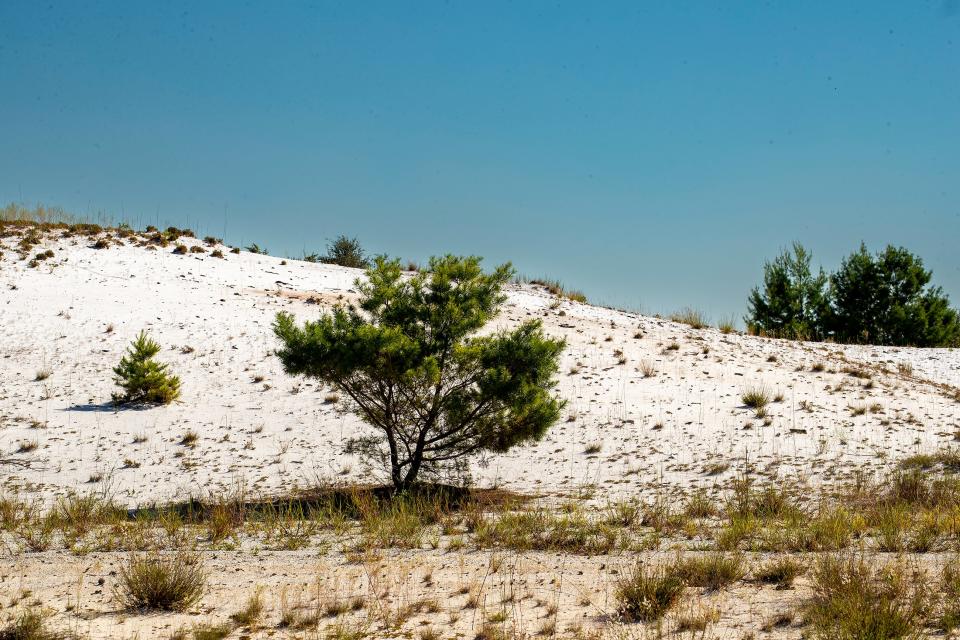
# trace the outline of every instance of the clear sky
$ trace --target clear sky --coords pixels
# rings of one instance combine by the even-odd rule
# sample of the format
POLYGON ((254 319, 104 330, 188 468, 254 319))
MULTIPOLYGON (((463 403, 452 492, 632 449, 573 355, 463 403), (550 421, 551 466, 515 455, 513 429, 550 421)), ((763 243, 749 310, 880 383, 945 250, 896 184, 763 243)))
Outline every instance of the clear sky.
POLYGON ((419 260, 437 252, 474 253, 493 261, 512 260, 523 274, 555 276, 600 302, 664 313, 691 304, 711 316, 742 315, 748 289, 760 279, 762 262, 798 239, 829 269, 864 240, 873 250, 892 242, 919 252, 956 304, 960 304, 960 7, 956 0, 832 2, 358 2, 79 2, 3 0, 0 4, 0 202, 45 203, 81 213, 106 212, 146 224, 158 221, 267 247, 273 254, 297 256, 341 233, 358 236, 369 250, 419 260))

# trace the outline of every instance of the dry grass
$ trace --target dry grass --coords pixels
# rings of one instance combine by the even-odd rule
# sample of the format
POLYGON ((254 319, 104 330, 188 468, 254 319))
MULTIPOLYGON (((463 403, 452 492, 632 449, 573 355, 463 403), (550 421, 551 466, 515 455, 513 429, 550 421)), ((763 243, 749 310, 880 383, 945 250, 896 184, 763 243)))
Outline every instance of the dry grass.
POLYGON ((248 599, 243 608, 230 616, 231 620, 241 627, 253 628, 257 627, 264 613, 264 605, 262 595, 260 589, 257 589, 248 599))
POLYGON ((207 576, 201 556, 194 551, 181 551, 176 553, 164 554, 157 551, 131 554, 125 565, 120 568, 113 596, 124 606, 133 609, 176 611, 186 610, 199 602, 206 588, 207 576))
POLYGON ((744 389, 741 395, 741 401, 744 406, 757 410, 765 408, 769 404, 771 399, 769 391, 764 386, 754 386, 744 389))
POLYGON ((758 582, 775 585, 781 589, 790 588, 793 584, 794 580, 806 571, 806 564, 789 556, 771 558, 753 571, 753 576, 758 582))
POLYGON ((878 566, 862 557, 851 554, 845 556, 825 555, 815 564, 812 577, 814 595, 806 605, 805 616, 813 631, 813 637, 825 640, 892 640, 915 637, 923 628, 926 615, 930 612, 933 599, 929 579, 921 570, 901 564, 878 566))
POLYGON ((669 319, 674 322, 685 324, 694 329, 701 329, 709 327, 709 323, 704 315, 701 311, 688 307, 683 309, 670 315, 669 319))
POLYGON ((48 628, 43 613, 34 609, 21 612, 13 621, 0 629, 0 640, 76 640, 76 635, 52 630, 48 628))
POLYGON ((660 619, 680 598, 684 589, 684 582, 673 566, 648 567, 638 562, 627 570, 616 585, 615 597, 618 615, 627 622, 645 622, 660 619))
POLYGON ((743 557, 737 554, 709 553, 701 556, 692 556, 678 559, 675 566, 675 571, 688 586, 703 588, 707 590, 718 590, 742 579, 745 573, 743 557))

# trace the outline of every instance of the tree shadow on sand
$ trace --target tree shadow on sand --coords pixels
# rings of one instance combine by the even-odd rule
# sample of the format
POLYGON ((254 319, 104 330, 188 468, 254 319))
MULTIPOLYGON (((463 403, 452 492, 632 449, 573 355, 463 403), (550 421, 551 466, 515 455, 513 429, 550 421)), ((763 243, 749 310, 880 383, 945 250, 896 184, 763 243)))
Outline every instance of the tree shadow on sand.
POLYGON ((110 412, 133 411, 141 411, 153 408, 158 405, 147 403, 117 403, 112 400, 101 403, 94 403, 74 404, 63 410, 73 412, 110 412))

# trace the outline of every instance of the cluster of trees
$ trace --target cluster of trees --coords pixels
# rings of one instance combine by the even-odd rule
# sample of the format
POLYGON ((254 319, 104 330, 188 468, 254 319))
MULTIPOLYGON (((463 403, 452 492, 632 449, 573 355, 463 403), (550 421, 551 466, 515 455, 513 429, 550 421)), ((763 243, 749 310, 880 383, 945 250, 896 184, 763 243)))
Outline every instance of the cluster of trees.
POLYGON ((812 255, 798 242, 764 266, 763 284, 753 289, 748 299, 747 327, 754 332, 777 337, 808 340, 833 340, 839 342, 922 347, 960 346, 960 314, 950 306, 948 298, 940 287, 930 285, 932 272, 924 268, 920 258, 901 247, 888 246, 876 254, 870 254, 864 245, 843 260, 839 269, 828 275, 821 268, 815 273, 811 267, 812 255))

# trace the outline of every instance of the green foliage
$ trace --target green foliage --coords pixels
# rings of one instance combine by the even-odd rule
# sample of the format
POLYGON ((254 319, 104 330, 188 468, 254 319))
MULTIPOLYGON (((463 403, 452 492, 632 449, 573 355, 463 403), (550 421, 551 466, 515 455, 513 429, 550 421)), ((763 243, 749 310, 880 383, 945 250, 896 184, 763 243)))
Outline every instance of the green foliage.
MULTIPOLYGON (((350 238, 344 235, 340 235, 332 242, 328 244, 327 248, 328 254, 319 258, 319 261, 326 264, 335 264, 341 266, 355 268, 368 268, 370 264, 359 242, 356 238, 350 238)), ((310 261, 316 261, 316 256, 308 256, 315 259, 310 261)))
POLYGON ((397 490, 408 487, 420 474, 431 477, 463 476, 468 458, 507 450, 520 443, 539 440, 559 417, 564 403, 551 394, 564 342, 544 336, 539 321, 528 321, 515 329, 482 336, 474 335, 495 316, 506 297, 500 292, 513 273, 509 264, 484 274, 479 258, 447 256, 430 260, 429 267, 411 276, 404 276, 399 261, 377 257, 366 278, 355 283, 361 295, 360 308, 337 306, 332 313, 299 328, 290 314, 279 313, 273 328, 283 345, 277 354, 287 373, 308 375, 335 387, 351 400, 356 413, 377 431, 377 435, 351 440, 347 450, 384 463, 397 490))
POLYGON ((116 375, 115 383, 124 389, 124 394, 115 393, 113 398, 116 403, 131 403, 168 404, 178 398, 180 393, 180 379, 176 376, 167 373, 168 365, 156 362, 153 357, 159 353, 161 347, 157 342, 149 338, 146 332, 142 331, 128 349, 127 353, 113 370, 116 375))
POLYGON ((906 346, 954 346, 960 344, 960 319, 956 310, 950 308, 948 299, 940 287, 929 287, 933 273, 923 268, 922 260, 905 249, 890 246, 872 257, 862 244, 860 249, 844 260, 840 268, 829 280, 833 310, 830 320, 831 335, 839 342, 867 342, 875 344, 906 346))
POLYGON ((818 340, 831 339, 839 342, 923 347, 960 345, 960 314, 949 306, 949 300, 940 287, 930 286, 932 273, 924 268, 921 259, 903 248, 889 246, 872 256, 864 246, 843 260, 838 271, 828 276, 822 271, 813 276, 810 266, 811 256, 801 244, 795 243, 792 248, 764 266, 764 289, 754 288, 748 299, 747 326, 755 332, 785 338, 818 340))
POLYGON ((827 299, 827 287, 828 279, 822 268, 815 276, 811 270, 811 255, 800 243, 794 243, 791 251, 785 251, 771 262, 765 263, 763 290, 755 286, 748 299, 748 314, 745 318, 746 325, 754 331, 785 338, 818 340, 824 337, 823 319, 828 308, 827 299))

